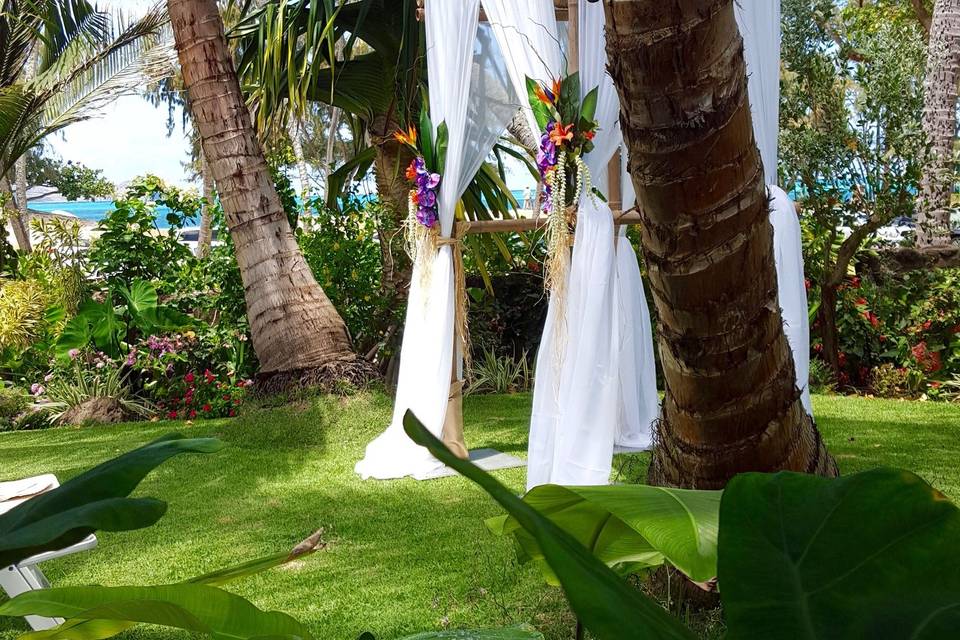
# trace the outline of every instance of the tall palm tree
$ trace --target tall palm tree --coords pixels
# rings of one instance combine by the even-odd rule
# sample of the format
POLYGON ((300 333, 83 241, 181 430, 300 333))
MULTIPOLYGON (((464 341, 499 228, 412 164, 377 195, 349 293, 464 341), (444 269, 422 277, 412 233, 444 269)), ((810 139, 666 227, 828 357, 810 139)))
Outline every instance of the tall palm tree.
POLYGON ((346 326, 313 276, 297 244, 275 188, 241 91, 226 40, 216 0, 168 0, 168 8, 194 124, 199 133, 204 156, 215 180, 233 242, 245 290, 247 309, 253 345, 261 364, 261 372, 275 380, 290 376, 335 376, 364 369, 352 349, 346 326))
POLYGON ((656 484, 717 489, 738 472, 786 469, 833 475, 837 469, 810 417, 803 410, 778 304, 767 201, 757 146, 753 136, 742 44, 734 17, 733 0, 674 0, 665 7, 663 0, 605 0, 609 69, 620 94, 622 127, 629 150, 631 172, 643 218, 641 239, 660 322, 659 344, 667 389, 649 479, 656 484))
POLYGON ((922 124, 930 149, 930 153, 923 172, 920 197, 917 202, 917 217, 918 225, 916 243, 919 248, 948 245, 951 241, 950 225, 951 201, 955 179, 955 165, 953 149, 957 126, 957 100, 960 77, 960 0, 936 0, 930 24, 926 75, 924 83, 924 108, 922 124))
MULTIPOLYGON (((47 136, 73 123, 92 117, 99 109, 120 96, 136 92, 143 84, 168 73, 173 61, 169 35, 163 32, 166 15, 159 6, 149 11, 140 19, 128 24, 98 10, 86 0, 3 0, 0 15, 0 187, 7 196, 11 191, 7 174, 25 153, 47 136)), ((21 250, 29 251, 29 237, 24 216, 18 214, 10 218, 21 250)), ((21 209, 25 209, 24 182, 21 178, 19 198, 21 209)))

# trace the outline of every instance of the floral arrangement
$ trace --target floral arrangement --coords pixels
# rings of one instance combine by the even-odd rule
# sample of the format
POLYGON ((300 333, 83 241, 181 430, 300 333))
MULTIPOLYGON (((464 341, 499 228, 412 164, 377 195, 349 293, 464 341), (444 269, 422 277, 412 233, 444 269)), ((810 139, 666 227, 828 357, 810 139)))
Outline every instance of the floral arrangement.
POLYGON ((598 90, 594 87, 581 101, 579 75, 574 73, 562 78, 557 78, 547 85, 527 77, 528 98, 532 110, 542 133, 537 158, 537 164, 542 186, 540 208, 547 215, 546 240, 548 251, 545 273, 545 286, 562 300, 570 258, 568 249, 572 242, 572 226, 575 221, 573 211, 568 209, 576 206, 582 194, 592 190, 589 171, 582 157, 591 151, 598 124, 594 119, 597 103, 598 90))
POLYGON ((405 176, 412 186, 409 195, 409 211, 405 224, 405 236, 408 253, 415 264, 419 264, 422 276, 428 278, 429 257, 435 255, 439 233, 439 194, 448 143, 448 131, 445 123, 440 123, 434 137, 434 128, 424 108, 421 113, 419 129, 410 125, 406 131, 399 131, 394 134, 395 139, 406 146, 415 154, 406 171, 405 176))

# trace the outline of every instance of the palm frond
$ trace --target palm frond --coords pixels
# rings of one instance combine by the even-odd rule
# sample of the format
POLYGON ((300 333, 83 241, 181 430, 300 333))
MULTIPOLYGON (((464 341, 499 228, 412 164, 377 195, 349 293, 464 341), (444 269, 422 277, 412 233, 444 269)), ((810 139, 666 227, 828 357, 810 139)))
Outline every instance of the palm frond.
POLYGON ((176 60, 172 31, 167 23, 166 14, 159 5, 131 25, 118 25, 116 37, 105 46, 90 48, 84 44, 71 43, 58 62, 40 74, 32 81, 0 90, 0 174, 5 173, 17 158, 48 135, 76 122, 93 117, 100 109, 121 96, 136 93, 141 87, 171 74, 176 60))

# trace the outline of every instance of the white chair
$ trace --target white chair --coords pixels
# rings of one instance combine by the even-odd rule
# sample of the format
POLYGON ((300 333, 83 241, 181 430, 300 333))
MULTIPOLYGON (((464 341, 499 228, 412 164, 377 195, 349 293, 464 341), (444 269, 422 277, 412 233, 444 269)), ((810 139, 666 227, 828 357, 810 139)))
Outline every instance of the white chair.
MULTIPOLYGON (((97 546, 97 538, 92 534, 79 542, 63 549, 41 553, 28 558, 17 564, 0 569, 0 586, 11 598, 23 592, 51 587, 38 565, 44 561, 91 549, 97 546)), ((57 479, 52 473, 16 481, 0 482, 0 515, 35 496, 59 486, 57 479)), ((27 622, 33 630, 44 630, 52 628, 62 623, 64 619, 35 616, 26 616, 27 622)))

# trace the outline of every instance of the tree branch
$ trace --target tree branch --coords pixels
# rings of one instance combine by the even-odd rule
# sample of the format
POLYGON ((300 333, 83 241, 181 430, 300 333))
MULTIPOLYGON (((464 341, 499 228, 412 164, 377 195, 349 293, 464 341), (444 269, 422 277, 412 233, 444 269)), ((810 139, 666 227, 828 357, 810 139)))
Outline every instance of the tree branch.
POLYGON ((927 36, 929 36, 932 22, 932 16, 925 6, 923 0, 912 0, 912 5, 916 16, 927 36))

